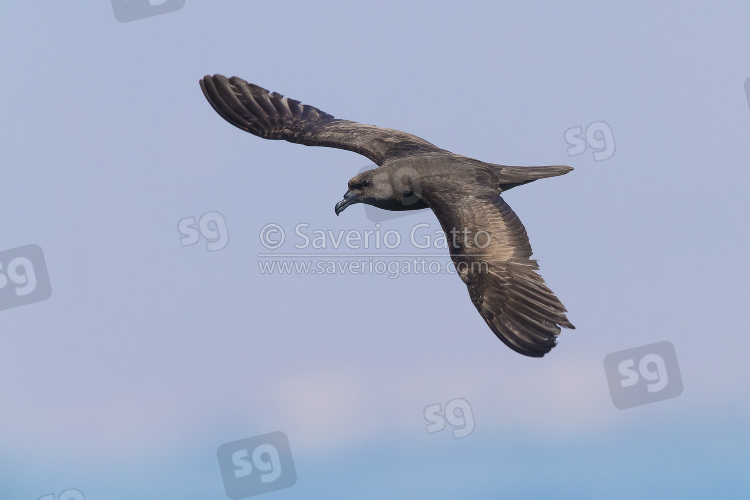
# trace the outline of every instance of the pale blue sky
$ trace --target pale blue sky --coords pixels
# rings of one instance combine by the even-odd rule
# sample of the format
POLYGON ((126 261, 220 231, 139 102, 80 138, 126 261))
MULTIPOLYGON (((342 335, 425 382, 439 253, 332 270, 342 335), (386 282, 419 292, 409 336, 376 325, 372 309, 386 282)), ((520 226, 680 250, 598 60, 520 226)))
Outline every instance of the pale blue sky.
MULTIPOLYGON (((276 2, 186 0, 183 10, 127 23, 115 20, 110 2, 14 2, 0 7, 2 138, 0 152, 0 251, 37 243, 43 249, 53 293, 48 300, 0 311, 0 498, 30 498, 77 487, 87 498, 227 499, 215 453, 221 444, 281 430, 289 437, 298 479, 294 487, 267 494, 268 498, 745 498, 749 487, 750 409, 746 308, 750 242, 746 230, 750 113, 743 83, 749 76, 750 6, 636 2, 618 6, 591 2, 276 2), (555 350, 539 361, 509 351, 486 327, 457 276, 262 275, 258 267, 261 227, 274 222, 292 234, 296 224, 333 232, 375 229, 360 205, 335 217, 333 207, 367 159, 348 152, 260 140, 225 123, 199 92, 198 79, 212 73, 238 76, 346 119, 405 130, 456 153, 495 163, 518 165, 570 164, 575 172, 518 188, 505 196, 527 228, 543 277, 567 307, 576 331, 564 331, 555 350), (685 390, 679 397, 624 410, 613 407, 602 362, 609 353, 662 341, 674 344, 685 390), (477 427, 466 439, 425 431, 424 407, 458 398, 470 401, 477 427), (216 211, 225 217, 230 244, 218 251, 180 244, 178 221, 216 211), (591 150, 569 158, 565 130, 600 121, 610 125, 617 150, 609 159, 595 162, 591 150)), ((381 222, 405 237, 416 223, 439 224, 431 212, 381 222)))

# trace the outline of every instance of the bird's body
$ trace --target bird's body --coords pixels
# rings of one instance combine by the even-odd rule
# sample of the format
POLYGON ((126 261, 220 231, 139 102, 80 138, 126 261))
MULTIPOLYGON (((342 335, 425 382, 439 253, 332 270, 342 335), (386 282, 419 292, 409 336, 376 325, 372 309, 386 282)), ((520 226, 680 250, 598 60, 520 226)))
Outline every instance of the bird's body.
POLYGON ((565 174, 573 169, 567 166, 521 167, 490 164, 446 151, 418 137, 399 131, 338 119, 313 107, 268 91, 236 77, 215 76, 207 76, 200 82, 205 96, 217 112, 232 124, 262 138, 285 140, 306 145, 334 147, 362 154, 377 164, 378 168, 360 173, 349 181, 347 194, 335 207, 337 215, 351 204, 365 203, 387 210, 410 210, 431 208, 437 217, 449 243, 451 257, 461 278, 467 286, 471 300, 494 333, 513 350, 528 356, 541 357, 553 348, 561 327, 574 328, 565 315, 566 310, 539 275, 525 229, 516 215, 500 196, 503 191, 538 179, 565 174))

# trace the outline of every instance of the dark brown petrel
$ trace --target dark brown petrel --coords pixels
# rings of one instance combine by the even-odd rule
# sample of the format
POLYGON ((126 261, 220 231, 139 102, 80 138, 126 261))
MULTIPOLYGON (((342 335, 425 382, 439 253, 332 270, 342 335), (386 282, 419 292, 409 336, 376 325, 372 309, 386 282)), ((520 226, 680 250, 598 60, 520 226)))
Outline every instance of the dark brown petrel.
POLYGON ((524 226, 501 196, 501 192, 538 179, 566 174, 573 169, 567 166, 523 167, 490 164, 446 151, 418 137, 399 131, 338 119, 316 108, 268 91, 237 77, 206 76, 199 82, 204 94, 217 113, 234 126, 265 139, 284 140, 309 146, 325 146, 356 152, 376 163, 380 167, 359 174, 350 180, 344 199, 335 205, 336 215, 352 204, 364 203, 388 210, 410 210, 431 208, 437 217, 446 236, 457 272, 466 285, 472 301, 493 332, 510 348, 526 356, 541 357, 553 348, 561 327, 574 328, 565 315, 566 309, 540 276, 524 226))

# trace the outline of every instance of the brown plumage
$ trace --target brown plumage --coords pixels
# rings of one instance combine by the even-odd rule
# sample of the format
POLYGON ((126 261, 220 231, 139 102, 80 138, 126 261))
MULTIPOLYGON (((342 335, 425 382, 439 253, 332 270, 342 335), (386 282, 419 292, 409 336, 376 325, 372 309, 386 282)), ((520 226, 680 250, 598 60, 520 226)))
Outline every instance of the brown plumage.
POLYGON ((239 78, 217 75, 204 77, 200 82, 203 93, 216 112, 232 125, 265 139, 282 140, 312 146, 326 146, 355 152, 364 155, 380 167, 355 176, 349 182, 349 190, 336 206, 336 215, 353 203, 365 203, 388 210, 411 210, 430 207, 436 215, 449 243, 451 257, 461 278, 467 286, 471 300, 492 331, 511 349, 528 356, 541 357, 553 348, 561 327, 574 328, 565 315, 566 310, 538 273, 538 268, 523 224, 501 196, 502 191, 542 178, 563 175, 573 169, 567 166, 519 167, 492 164, 458 155, 439 148, 421 138, 399 131, 338 119, 313 107, 268 91, 239 78))

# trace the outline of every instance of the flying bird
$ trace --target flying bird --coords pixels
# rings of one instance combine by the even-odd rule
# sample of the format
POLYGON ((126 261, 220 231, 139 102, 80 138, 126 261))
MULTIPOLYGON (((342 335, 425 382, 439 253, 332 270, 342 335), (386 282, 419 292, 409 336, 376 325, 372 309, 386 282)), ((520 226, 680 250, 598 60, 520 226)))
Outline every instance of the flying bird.
POLYGON ((523 224, 501 196, 504 191, 539 179, 567 174, 573 168, 566 166, 523 167, 492 164, 452 153, 436 146, 419 137, 400 131, 339 119, 316 108, 267 90, 237 77, 204 76, 200 83, 203 93, 216 112, 232 125, 264 139, 281 140, 311 146, 324 146, 356 152, 373 161, 379 167, 361 173, 349 180, 347 193, 335 206, 337 216, 352 204, 363 203, 387 210, 432 209, 444 230, 456 271, 467 287, 471 300, 487 324, 500 340, 513 350, 526 356, 541 357, 553 348, 562 327, 573 329, 565 314, 566 309, 537 272, 538 268, 523 224))

